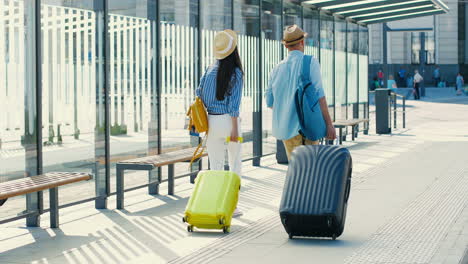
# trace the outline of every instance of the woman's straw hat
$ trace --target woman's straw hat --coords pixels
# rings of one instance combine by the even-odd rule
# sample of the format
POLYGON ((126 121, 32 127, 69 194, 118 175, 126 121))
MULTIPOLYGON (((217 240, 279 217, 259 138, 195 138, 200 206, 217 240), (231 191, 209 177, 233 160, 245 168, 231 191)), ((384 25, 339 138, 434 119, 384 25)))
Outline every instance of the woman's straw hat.
POLYGON ((300 27, 296 25, 291 25, 293 26, 288 26, 285 30, 283 34, 283 38, 282 43, 287 46, 293 45, 298 43, 304 39, 307 35, 300 27))
POLYGON ((219 60, 221 60, 233 53, 237 46, 237 34, 233 31, 229 29, 227 29, 217 33, 214 38, 214 57, 219 60))

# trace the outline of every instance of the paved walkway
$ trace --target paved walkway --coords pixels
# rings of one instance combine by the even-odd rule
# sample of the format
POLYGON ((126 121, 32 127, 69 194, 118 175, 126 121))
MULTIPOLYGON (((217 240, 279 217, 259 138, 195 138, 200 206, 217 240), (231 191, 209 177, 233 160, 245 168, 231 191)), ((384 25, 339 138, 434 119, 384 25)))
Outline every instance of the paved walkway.
MULTIPOLYGON (((181 219, 184 208, 193 186, 183 179, 176 183, 176 196, 148 196, 143 189, 126 194, 126 211, 114 210, 115 201, 113 197, 110 202, 111 210, 95 210, 91 202, 61 210, 61 229, 55 230, 47 228, 24 228, 24 221, 14 222, 0 227, 0 263, 224 263, 439 263, 467 263, 468 228, 468 97, 442 96, 431 96, 429 91, 426 100, 408 102, 408 129, 398 129, 391 135, 375 135, 373 128, 368 136, 359 135, 357 141, 344 143, 352 153, 354 163, 352 187, 345 230, 344 234, 335 241, 327 239, 299 239, 289 240, 279 220, 278 207, 287 166, 277 164, 273 157, 264 158, 260 169, 244 163, 243 186, 239 206, 245 215, 234 220, 231 234, 225 235, 219 232, 202 232, 188 233, 181 219)), ((43 218, 43 225, 48 226, 47 214, 43 218)))

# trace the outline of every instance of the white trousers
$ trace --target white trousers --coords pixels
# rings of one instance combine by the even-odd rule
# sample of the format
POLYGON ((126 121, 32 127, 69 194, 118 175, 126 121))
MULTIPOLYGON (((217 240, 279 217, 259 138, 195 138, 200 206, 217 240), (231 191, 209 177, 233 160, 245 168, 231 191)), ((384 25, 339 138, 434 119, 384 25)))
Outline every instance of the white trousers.
MULTIPOLYGON (((226 139, 230 136, 232 127, 232 121, 230 115, 227 114, 223 115, 208 115, 209 129, 206 145, 208 153, 211 170, 224 170, 225 160, 225 150, 228 149, 228 159, 230 171, 234 172, 241 177, 242 158, 241 148, 242 144, 237 142, 232 142, 226 143, 226 139)), ((241 137, 240 120, 238 118, 239 137, 241 137)))

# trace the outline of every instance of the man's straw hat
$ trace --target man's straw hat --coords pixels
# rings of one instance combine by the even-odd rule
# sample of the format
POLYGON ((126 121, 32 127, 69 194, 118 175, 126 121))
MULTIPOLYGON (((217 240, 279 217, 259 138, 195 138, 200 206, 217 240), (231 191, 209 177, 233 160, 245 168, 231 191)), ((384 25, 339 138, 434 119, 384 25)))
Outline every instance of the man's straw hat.
POLYGON ((237 34, 233 31, 229 29, 227 29, 217 33, 214 38, 214 43, 213 47, 214 51, 214 57, 219 60, 221 60, 232 54, 237 46, 237 34))
POLYGON ((293 45, 298 43, 304 39, 307 35, 299 26, 295 25, 290 25, 292 26, 289 26, 284 30, 282 43, 287 46, 293 45))

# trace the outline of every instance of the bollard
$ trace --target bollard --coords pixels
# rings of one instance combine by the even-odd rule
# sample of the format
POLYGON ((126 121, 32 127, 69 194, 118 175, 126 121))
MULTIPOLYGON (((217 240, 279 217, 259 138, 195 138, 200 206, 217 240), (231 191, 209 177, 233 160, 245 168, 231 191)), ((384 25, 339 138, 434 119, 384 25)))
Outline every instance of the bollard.
POLYGON ((384 89, 380 88, 375 90, 375 95, 376 117, 376 134, 387 134, 391 133, 391 120, 389 99, 390 93, 390 89, 384 89))

